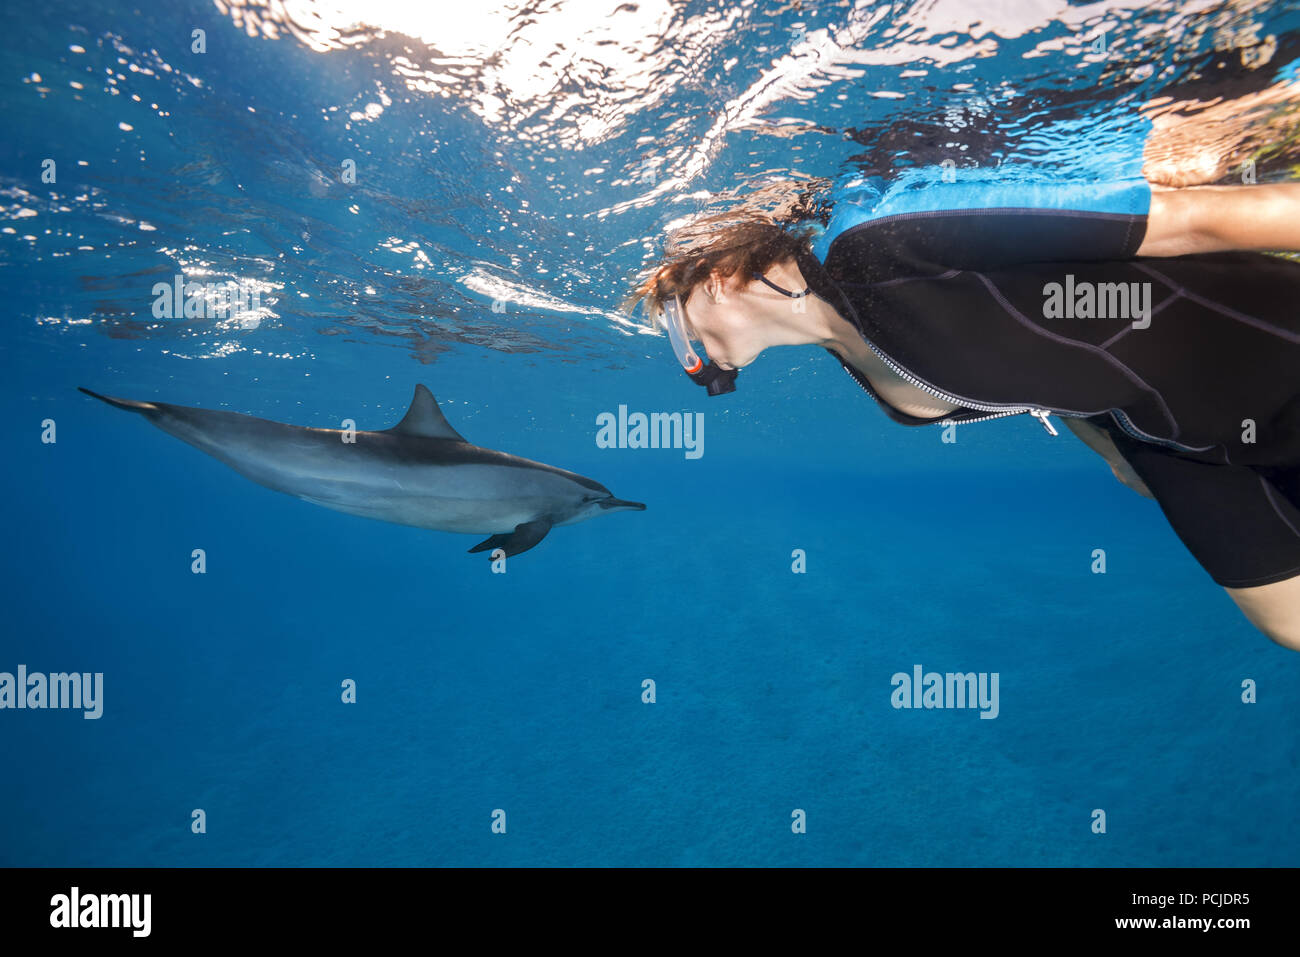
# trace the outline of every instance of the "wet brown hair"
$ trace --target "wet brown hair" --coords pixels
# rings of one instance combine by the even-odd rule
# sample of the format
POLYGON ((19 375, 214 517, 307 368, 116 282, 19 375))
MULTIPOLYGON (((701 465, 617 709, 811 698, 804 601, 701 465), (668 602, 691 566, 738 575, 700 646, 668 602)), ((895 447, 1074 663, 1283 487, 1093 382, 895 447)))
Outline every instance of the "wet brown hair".
POLYGON ((679 295, 684 300, 715 271, 725 280, 739 273, 746 277, 763 272, 773 265, 808 253, 817 230, 812 225, 788 227, 768 213, 747 210, 717 213, 699 218, 673 231, 666 240, 663 259, 644 273, 623 305, 629 313, 640 304, 646 324, 654 326, 656 321, 656 303, 663 298, 679 295))

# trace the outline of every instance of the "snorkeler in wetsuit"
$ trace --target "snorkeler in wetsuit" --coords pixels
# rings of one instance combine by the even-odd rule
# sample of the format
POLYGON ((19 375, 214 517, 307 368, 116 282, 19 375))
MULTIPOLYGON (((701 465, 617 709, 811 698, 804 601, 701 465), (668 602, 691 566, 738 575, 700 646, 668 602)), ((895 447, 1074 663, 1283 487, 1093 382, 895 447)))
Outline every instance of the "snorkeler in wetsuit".
POLYGON ((1053 416, 1106 459, 1121 482, 1156 500, 1186 547, 1257 628, 1284 647, 1300 647, 1300 263, 1258 251, 1300 251, 1300 184, 1154 189, 1143 180, 1104 186, 969 185, 944 183, 885 196, 874 190, 839 195, 824 232, 755 215, 709 217, 674 236, 666 256, 635 293, 664 324, 687 375, 717 396, 734 389, 737 372, 770 346, 816 344, 828 349, 889 417, 902 424, 968 423, 1026 413, 1054 435, 1053 416), (702 342, 708 362, 689 343, 702 342))

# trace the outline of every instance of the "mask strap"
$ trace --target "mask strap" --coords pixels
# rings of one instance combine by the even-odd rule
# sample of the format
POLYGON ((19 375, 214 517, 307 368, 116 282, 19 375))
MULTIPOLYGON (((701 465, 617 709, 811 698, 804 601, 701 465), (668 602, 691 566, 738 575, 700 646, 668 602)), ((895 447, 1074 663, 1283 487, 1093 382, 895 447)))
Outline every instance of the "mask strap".
POLYGON ((759 273, 754 273, 753 277, 766 285, 775 291, 789 298, 794 299, 802 298, 811 293, 811 286, 807 287, 801 292, 791 292, 775 284, 759 273))

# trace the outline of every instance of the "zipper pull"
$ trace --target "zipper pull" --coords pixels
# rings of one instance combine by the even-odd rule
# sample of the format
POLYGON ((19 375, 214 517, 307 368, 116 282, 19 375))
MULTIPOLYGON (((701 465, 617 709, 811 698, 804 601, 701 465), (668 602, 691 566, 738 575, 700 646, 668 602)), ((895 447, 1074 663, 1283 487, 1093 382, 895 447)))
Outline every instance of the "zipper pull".
POLYGON ((1050 410, 1042 409, 1029 409, 1031 415, 1037 418, 1050 435, 1055 436, 1059 434, 1055 427, 1048 421, 1048 417, 1051 413, 1050 410))

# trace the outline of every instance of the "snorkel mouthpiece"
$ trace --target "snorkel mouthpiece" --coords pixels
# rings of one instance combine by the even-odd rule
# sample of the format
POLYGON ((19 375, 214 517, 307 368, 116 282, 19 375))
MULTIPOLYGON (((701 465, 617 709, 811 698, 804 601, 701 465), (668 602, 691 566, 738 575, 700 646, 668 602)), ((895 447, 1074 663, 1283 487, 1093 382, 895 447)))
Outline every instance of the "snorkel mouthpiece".
POLYGON ((666 299, 661 303, 665 326, 674 352, 679 362, 690 379, 707 390, 709 396, 715 396, 735 391, 735 382, 739 369, 723 369, 711 360, 706 366, 696 351, 691 347, 686 329, 680 297, 675 295, 671 300, 666 299))
POLYGON ((739 370, 733 369, 727 370, 717 366, 712 360, 704 369, 696 373, 688 373, 691 379, 698 384, 706 388, 708 395, 715 396, 736 391, 735 381, 739 370))

